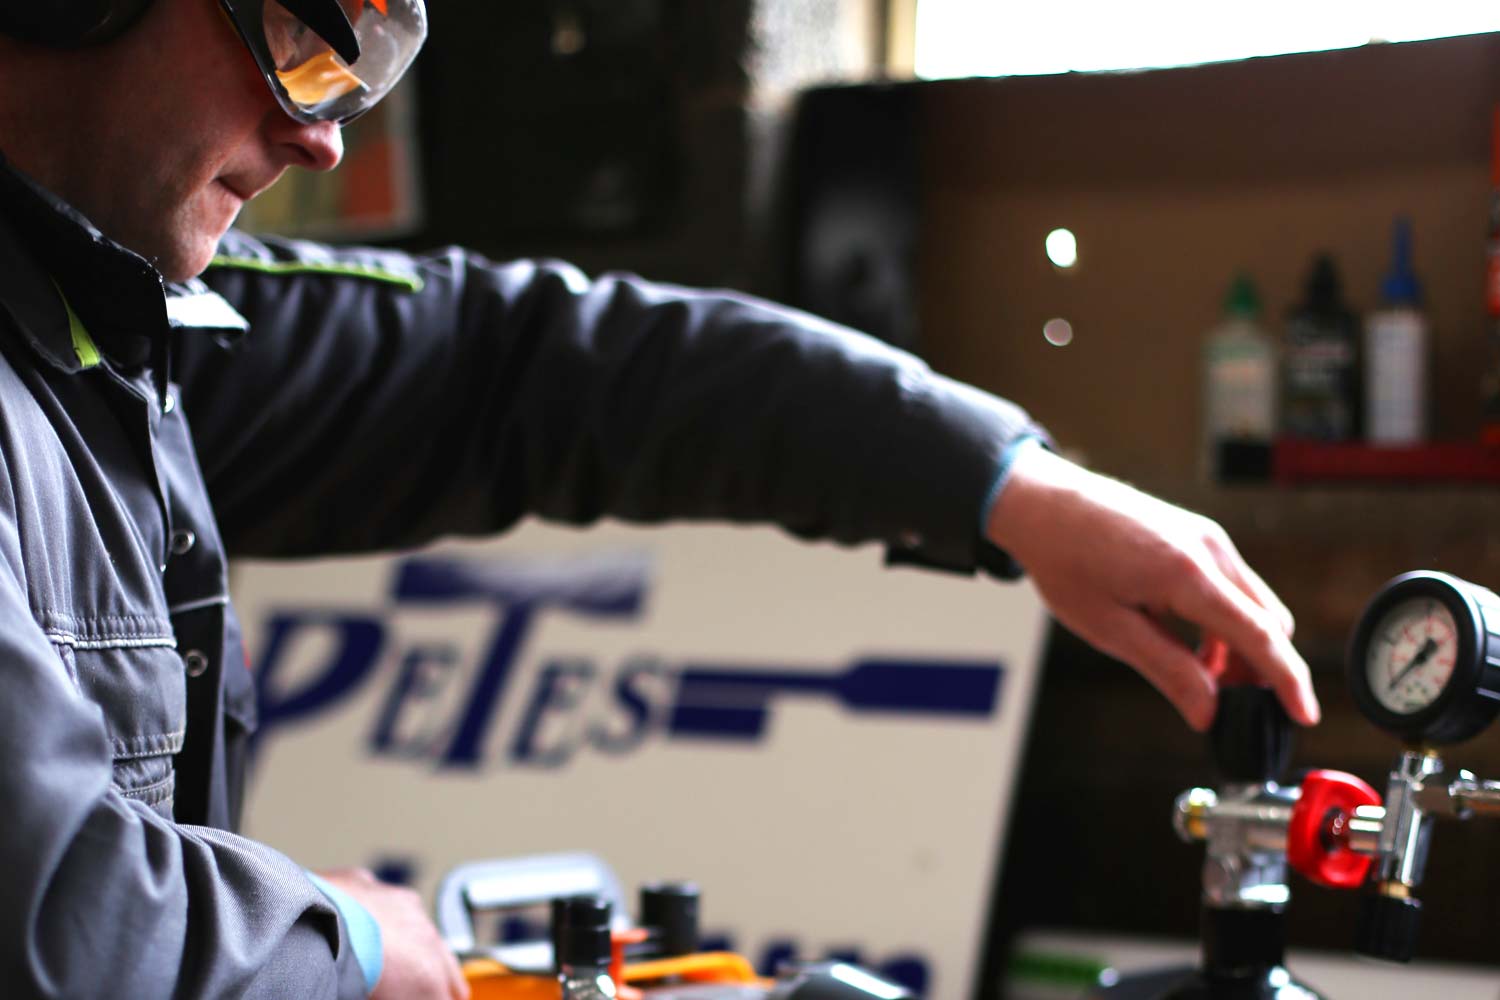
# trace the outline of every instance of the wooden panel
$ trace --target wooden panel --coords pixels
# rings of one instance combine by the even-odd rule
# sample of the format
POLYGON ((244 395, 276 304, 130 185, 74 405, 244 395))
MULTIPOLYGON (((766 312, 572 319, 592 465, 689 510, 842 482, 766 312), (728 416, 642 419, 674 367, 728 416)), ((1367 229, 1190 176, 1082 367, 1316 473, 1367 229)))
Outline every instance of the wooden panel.
POLYGON ((1488 107, 1500 90, 1500 35, 1481 36, 1277 57, 1170 70, 959 81, 928 85, 933 186, 984 190, 1110 188, 1234 187, 1277 179, 1325 180, 1333 176, 1426 163, 1483 160, 1487 154, 1488 107))
POLYGON ((1233 274, 1243 268, 1256 277, 1273 326, 1296 300, 1313 253, 1326 249, 1337 256, 1350 302, 1360 309, 1372 307, 1387 263, 1389 229, 1395 212, 1410 213, 1416 228, 1416 265, 1426 284, 1434 328, 1435 428, 1441 437, 1477 434, 1479 387, 1476 371, 1485 351, 1482 290, 1487 171, 1481 163, 1439 163, 1368 171, 1347 177, 1241 185, 1113 190, 1080 186, 1071 190, 928 189, 920 250, 923 344, 933 363, 1032 406, 1062 440, 1108 470, 1166 486, 1194 475, 1198 439, 1200 350, 1233 274), (1063 225, 1078 236, 1080 263, 1068 272, 1053 267, 1042 252, 1046 233, 1063 225), (1076 332, 1070 347, 1054 348, 1042 338, 1042 325, 1051 317, 1067 318, 1076 332))
POLYGON ((936 367, 1022 402, 1092 466, 1217 517, 1299 616, 1302 641, 1320 649, 1337 649, 1363 600, 1386 576, 1421 565, 1500 584, 1500 555, 1490 543, 1494 488, 1219 489, 1203 481, 1199 463, 1201 346, 1234 272, 1247 269, 1258 282, 1274 330, 1297 299, 1313 254, 1326 249, 1338 258, 1350 304, 1362 311, 1375 307, 1395 215, 1408 214, 1415 225, 1415 258, 1433 323, 1434 433, 1441 439, 1471 439, 1479 431, 1479 373, 1488 352, 1482 290, 1489 189, 1490 107, 1500 96, 1500 36, 1489 35, 1152 72, 960 81, 921 87, 925 127, 918 286, 923 351, 936 367), (1045 233, 1062 225, 1078 234, 1080 263, 1072 272, 1055 269, 1042 252, 1045 233), (1068 318, 1076 332, 1070 347, 1052 347, 1041 336, 1045 321, 1068 318))

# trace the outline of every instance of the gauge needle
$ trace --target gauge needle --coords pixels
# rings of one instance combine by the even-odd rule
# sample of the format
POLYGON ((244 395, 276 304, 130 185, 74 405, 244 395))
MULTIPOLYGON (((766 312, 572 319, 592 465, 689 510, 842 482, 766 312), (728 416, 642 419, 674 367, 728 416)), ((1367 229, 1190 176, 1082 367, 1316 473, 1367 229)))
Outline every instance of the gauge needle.
POLYGON ((1438 649, 1438 643, 1429 636, 1406 666, 1401 669, 1389 683, 1389 689, 1394 690, 1406 676, 1424 664, 1438 649))

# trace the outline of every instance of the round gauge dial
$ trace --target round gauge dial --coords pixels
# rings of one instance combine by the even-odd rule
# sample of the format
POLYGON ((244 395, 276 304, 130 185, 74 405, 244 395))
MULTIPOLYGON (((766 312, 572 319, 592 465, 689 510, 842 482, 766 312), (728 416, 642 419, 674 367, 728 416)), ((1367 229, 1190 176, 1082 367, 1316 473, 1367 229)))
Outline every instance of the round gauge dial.
POLYGON ((1420 570, 1390 580, 1371 600, 1354 631, 1348 663, 1351 694, 1362 713, 1375 724, 1407 741, 1436 744, 1457 742, 1475 735, 1492 722, 1500 708, 1500 597, 1485 588, 1447 574, 1420 570))
POLYGON ((1409 715, 1430 707, 1445 689, 1453 674, 1458 654, 1458 634, 1452 612, 1435 598, 1416 597, 1404 600, 1389 611, 1376 624, 1367 650, 1365 667, 1369 689, 1379 703, 1394 713, 1409 715))

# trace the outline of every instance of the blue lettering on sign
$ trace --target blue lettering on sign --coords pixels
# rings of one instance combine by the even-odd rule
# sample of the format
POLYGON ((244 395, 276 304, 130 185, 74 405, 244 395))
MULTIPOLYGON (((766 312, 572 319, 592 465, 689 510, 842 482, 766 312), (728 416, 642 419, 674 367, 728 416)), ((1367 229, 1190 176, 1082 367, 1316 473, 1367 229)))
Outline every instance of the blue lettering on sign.
POLYGON ((545 614, 577 615, 592 620, 631 622, 642 617, 650 579, 648 561, 640 555, 602 559, 597 556, 512 564, 423 557, 403 561, 395 572, 391 605, 380 615, 318 609, 277 609, 266 618, 264 651, 255 670, 261 705, 260 740, 284 726, 306 721, 350 698, 375 676, 382 658, 395 664, 367 741, 374 755, 430 761, 440 768, 473 769, 498 745, 511 766, 562 768, 584 749, 615 755, 630 753, 650 738, 756 742, 766 739, 769 716, 782 698, 829 699, 852 713, 980 719, 993 715, 999 704, 1004 669, 999 662, 870 657, 835 667, 691 660, 672 664, 650 654, 634 654, 611 666, 585 655, 544 654, 527 690, 518 693, 519 719, 503 740, 490 737, 535 623, 545 614), (476 662, 466 665, 458 643, 429 639, 392 649, 390 620, 404 608, 476 605, 494 607, 494 627, 476 662), (329 641, 323 660, 291 670, 296 642, 316 635, 329 641), (432 713, 443 706, 446 714, 434 725, 432 713))
POLYGON ((817 694, 830 697, 853 711, 988 717, 994 710, 999 696, 1000 668, 989 664, 868 659, 836 672, 793 671, 725 665, 690 664, 683 666, 670 724, 674 736, 700 736, 757 740, 763 737, 772 697, 786 693, 817 694))
POLYGON ((555 766, 565 763, 573 754, 577 740, 569 739, 547 746, 539 745, 539 731, 546 716, 559 713, 570 719, 576 717, 576 712, 594 678, 595 666, 585 658, 569 662, 552 662, 542 668, 533 694, 511 747, 511 759, 546 766, 555 766))
POLYGON ((264 722, 271 721, 278 725, 313 716, 341 700, 362 684, 381 651, 385 629, 380 619, 313 611, 274 613, 268 619, 265 652, 255 670, 262 714, 262 724, 252 737, 256 740, 263 738, 270 729, 264 722), (268 697, 268 683, 276 674, 285 649, 294 634, 309 629, 329 630, 337 639, 335 650, 323 670, 302 688, 274 697, 268 697))
POLYGON ((449 645, 419 644, 408 650, 402 657, 395 681, 385 701, 370 739, 371 748, 377 755, 422 758, 430 755, 432 748, 430 741, 399 737, 396 729, 402 717, 402 708, 409 703, 426 701, 434 697, 443 689, 448 674, 459 662, 458 652, 449 645))

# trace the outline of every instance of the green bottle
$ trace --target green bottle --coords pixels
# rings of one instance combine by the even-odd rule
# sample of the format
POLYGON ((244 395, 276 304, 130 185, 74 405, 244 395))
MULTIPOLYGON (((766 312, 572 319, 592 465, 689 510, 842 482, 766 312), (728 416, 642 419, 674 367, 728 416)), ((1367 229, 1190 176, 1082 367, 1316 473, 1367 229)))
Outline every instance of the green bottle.
POLYGON ((1209 333, 1204 346, 1204 470, 1210 480, 1220 482, 1248 482, 1269 479, 1272 447, 1277 417, 1277 364, 1274 340, 1261 324, 1261 302, 1253 281, 1246 274, 1236 277, 1225 297, 1221 322, 1209 333))

